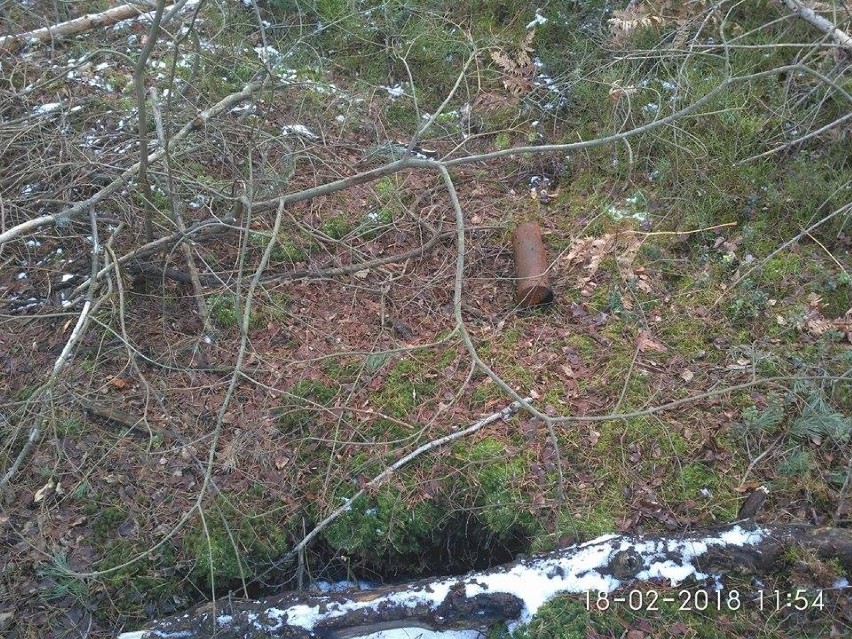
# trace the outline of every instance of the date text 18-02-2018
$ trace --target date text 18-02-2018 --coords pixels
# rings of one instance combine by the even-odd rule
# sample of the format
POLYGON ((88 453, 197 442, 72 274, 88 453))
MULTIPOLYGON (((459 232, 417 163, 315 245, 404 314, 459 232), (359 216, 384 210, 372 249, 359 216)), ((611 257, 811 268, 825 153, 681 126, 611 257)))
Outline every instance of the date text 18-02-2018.
POLYGON ((652 611, 659 610, 661 606, 674 606, 676 610, 687 612, 693 611, 718 610, 736 611, 746 607, 763 611, 769 611, 823 609, 825 605, 822 590, 795 589, 790 591, 780 590, 760 590, 745 592, 733 589, 712 590, 699 588, 674 591, 665 591, 633 589, 615 594, 600 592, 586 592, 585 601, 587 610, 605 611, 614 606, 623 606, 635 611, 652 611))

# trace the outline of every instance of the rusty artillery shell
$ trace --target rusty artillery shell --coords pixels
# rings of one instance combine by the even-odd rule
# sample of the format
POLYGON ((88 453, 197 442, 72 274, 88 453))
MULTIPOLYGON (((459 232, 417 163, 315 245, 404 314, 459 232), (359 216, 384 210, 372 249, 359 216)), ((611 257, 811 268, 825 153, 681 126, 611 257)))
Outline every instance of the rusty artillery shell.
POLYGON ((541 229, 537 223, 525 223, 518 226, 513 235, 513 245, 516 268, 517 284, 515 300, 519 306, 531 307, 551 302, 553 298, 553 292, 550 287, 547 272, 548 266, 546 250, 543 243, 541 229))

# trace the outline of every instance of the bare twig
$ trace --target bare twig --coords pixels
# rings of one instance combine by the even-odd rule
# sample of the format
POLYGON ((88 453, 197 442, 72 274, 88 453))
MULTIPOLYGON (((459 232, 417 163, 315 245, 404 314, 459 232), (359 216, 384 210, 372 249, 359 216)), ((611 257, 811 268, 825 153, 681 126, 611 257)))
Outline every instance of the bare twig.
MULTIPOLYGON (((85 213, 92 207, 127 185, 138 173, 140 163, 135 163, 109 184, 94 195, 57 213, 39 216, 16 225, 0 234, 0 245, 45 226, 55 224, 59 221, 71 220, 85 213)), ((230 94, 211 107, 201 112, 192 120, 184 125, 169 141, 169 149, 160 148, 148 156, 148 162, 152 163, 160 159, 180 141, 187 137, 191 132, 201 129, 211 120, 251 96, 263 86, 263 82, 248 83, 241 91, 230 94)))

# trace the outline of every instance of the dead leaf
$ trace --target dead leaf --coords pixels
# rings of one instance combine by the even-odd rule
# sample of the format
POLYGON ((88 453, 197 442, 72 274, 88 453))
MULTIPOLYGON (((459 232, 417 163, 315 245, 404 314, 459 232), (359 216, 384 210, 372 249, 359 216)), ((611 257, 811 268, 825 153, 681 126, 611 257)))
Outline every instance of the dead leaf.
POLYGON ((36 504, 41 502, 52 492, 56 485, 52 480, 49 480, 43 487, 36 491, 35 495, 33 500, 36 504))
POLYGON ((114 377, 109 383, 110 385, 119 390, 124 390, 128 385, 128 381, 123 378, 119 377, 114 377))
POLYGON ((684 381, 689 382, 694 378, 694 374, 691 370, 685 369, 681 374, 681 376, 684 381))
POLYGON ((637 337, 637 347, 640 352, 656 351, 657 352, 665 352, 669 349, 665 345, 652 337, 648 331, 641 330, 637 337))

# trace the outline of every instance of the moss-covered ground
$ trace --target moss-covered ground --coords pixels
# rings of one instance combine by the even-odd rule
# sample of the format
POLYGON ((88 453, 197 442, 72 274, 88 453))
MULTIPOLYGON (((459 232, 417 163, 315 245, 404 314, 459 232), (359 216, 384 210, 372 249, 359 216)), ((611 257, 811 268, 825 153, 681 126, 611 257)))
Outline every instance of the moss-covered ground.
MULTIPOLYGON (((848 120, 852 90, 847 58, 775 2, 640 2, 640 14, 619 14, 627 2, 544 2, 537 8, 512 2, 272 0, 250 10, 235 2, 203 9, 192 25, 163 37, 152 58, 148 83, 171 90, 170 119, 180 123, 251 81, 266 63, 273 79, 245 110, 230 111, 180 144, 175 162, 154 177, 158 234, 172 233, 172 187, 188 224, 240 211, 231 231, 191 247, 205 279, 206 326, 200 322, 190 287, 166 277, 116 279, 51 400, 42 441, 4 500, 1 598, 17 602, 14 622, 0 613, 0 636, 58 636, 89 623, 100 637, 226 594, 258 596, 311 579, 398 580, 481 568, 611 532, 664 533, 717 527, 735 521, 741 501, 760 484, 771 491, 759 521, 849 525, 852 383, 849 201, 852 190, 848 120), (456 222, 439 178, 411 169, 287 207, 278 235, 272 236, 274 212, 238 208, 240 194, 261 201, 379 166, 396 158, 451 92, 455 92, 415 149, 427 156, 453 158, 532 145, 576 144, 648 126, 647 132, 571 150, 509 156, 452 168, 467 229, 462 314, 477 354, 503 381, 556 421, 551 425, 524 413, 425 453, 370 490, 320 533, 297 570, 280 559, 318 523, 404 454, 507 406, 509 394, 470 361, 453 316, 455 237, 447 233, 428 251, 359 271, 350 265, 413 251, 456 222), (541 223, 556 301, 545 309, 521 310, 514 303, 511 231, 524 220, 541 223), (269 277, 261 282, 251 311, 245 358, 215 442, 212 436, 240 347, 240 323, 253 270, 271 241, 269 277), (81 397, 137 416, 138 428, 83 409, 81 397), (289 278, 287 272, 308 270, 328 276, 289 278)), ((135 23, 30 50, 16 60, 2 94, 3 121, 15 121, 58 96, 87 107, 7 139, 9 173, 0 183, 12 215, 35 209, 28 188, 49 205, 90 194, 97 179, 33 157, 71 154, 110 175, 130 167, 135 118, 131 60, 105 51, 132 48, 147 27, 135 23), (72 77, 54 78, 52 57, 76 60, 88 52, 97 60, 72 77)), ((553 600, 514 638, 845 636, 852 627, 848 595, 831 588, 839 569, 813 557, 793 556, 759 588, 750 575, 733 575, 724 587, 744 593, 742 608, 681 611, 676 604, 590 610, 580 596, 553 600), (824 607, 780 611, 755 605, 758 590, 825 592, 824 607)), ((9 310, 4 316, 1 428, 5 470, 27 434, 22 425, 78 314, 9 310)), ((74 237, 48 231, 33 245, 8 246, 0 281, 14 302, 46 289, 66 270, 89 271, 83 225, 74 237)), ((106 198, 102 213, 134 230, 145 200, 134 194, 106 198)), ((7 8, 10 25, 37 27, 32 8, 51 4, 38 1, 7 8)), ((122 255, 143 242, 125 230, 110 249, 122 255)), ((180 250, 161 263, 181 270, 180 250)))

